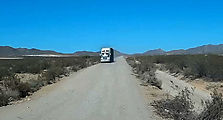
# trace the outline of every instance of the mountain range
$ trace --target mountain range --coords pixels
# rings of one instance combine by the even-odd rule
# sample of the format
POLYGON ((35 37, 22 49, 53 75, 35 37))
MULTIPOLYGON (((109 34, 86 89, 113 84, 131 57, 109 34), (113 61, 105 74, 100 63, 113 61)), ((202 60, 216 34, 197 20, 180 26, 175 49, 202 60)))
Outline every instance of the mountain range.
MULTIPOLYGON (((100 52, 101 51, 96 52, 86 51, 78 51, 72 54, 75 56, 99 56, 100 52)), ((116 57, 119 56, 125 56, 128 54, 125 54, 116 50, 114 50, 114 54, 116 57)))
MULTIPOLYGON (((9 46, 0 46, 0 57, 7 57, 24 56, 35 56, 44 55, 42 56, 50 55, 67 56, 99 56, 100 51, 96 52, 88 51, 78 51, 74 53, 66 54, 53 51, 49 50, 42 50, 31 48, 33 49, 21 48, 13 48, 9 46)), ((120 56, 127 55, 116 50, 114 52, 115 56, 120 56)))
POLYGON ((46 54, 57 55, 61 55, 61 53, 55 52, 56 51, 46 50, 33 49, 35 48, 31 49, 23 48, 14 48, 7 46, 0 46, 0 56, 16 56, 31 55, 39 55, 46 54))
MULTIPOLYGON (((126 54, 119 51, 115 50, 115 56, 119 56, 134 55, 173 55, 192 54, 223 54, 223 44, 215 45, 214 45, 208 44, 210 45, 205 45, 193 48, 185 49, 173 50, 169 51, 165 51, 161 49, 156 49, 147 51, 143 53, 133 54, 126 54)), ((84 51, 78 51, 74 53, 70 54, 65 54, 49 50, 42 50, 36 49, 18 48, 14 48, 7 46, 0 46, 0 56, 3 57, 17 56, 32 55, 61 55, 80 56, 98 56, 100 52, 84 51)))
POLYGON ((145 52, 139 55, 176 55, 191 54, 223 54, 223 44, 215 45, 208 44, 210 45, 205 45, 193 48, 185 49, 187 50, 181 49, 177 50, 165 51, 161 49, 150 50, 145 52))

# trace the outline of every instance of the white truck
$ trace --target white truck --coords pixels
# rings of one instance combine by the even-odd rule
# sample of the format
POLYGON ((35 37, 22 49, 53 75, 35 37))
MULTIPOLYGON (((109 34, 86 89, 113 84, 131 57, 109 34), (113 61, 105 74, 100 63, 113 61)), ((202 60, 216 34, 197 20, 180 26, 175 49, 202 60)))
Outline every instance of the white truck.
POLYGON ((102 48, 100 54, 102 64, 104 62, 110 62, 108 63, 114 62, 114 52, 113 48, 102 48))

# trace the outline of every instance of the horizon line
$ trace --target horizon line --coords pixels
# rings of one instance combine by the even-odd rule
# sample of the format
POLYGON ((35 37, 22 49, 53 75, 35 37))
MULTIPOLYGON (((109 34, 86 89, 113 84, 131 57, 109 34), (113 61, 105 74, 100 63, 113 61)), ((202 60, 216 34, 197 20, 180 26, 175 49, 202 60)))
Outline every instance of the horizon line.
MULTIPOLYGON (((66 52, 60 52, 56 50, 50 49, 43 49, 35 47, 15 47, 8 45, 0 45, 0 47, 10 47, 16 49, 29 49, 29 50, 33 49, 47 51, 52 51, 63 54, 73 54, 77 52, 97 52, 101 50, 96 51, 94 50, 77 50, 73 52, 68 52, 70 53, 66 52)), ((161 49, 162 50, 166 52, 177 50, 187 50, 193 48, 204 46, 211 45, 223 45, 223 43, 219 43, 221 44, 203 44, 198 46, 186 48, 187 49, 175 49, 167 50, 160 48, 153 49, 149 49, 145 51, 142 52, 128 53, 123 52, 117 49, 114 49, 122 53, 127 54, 137 54, 144 53, 148 51, 161 49)), ((113 46, 112 48, 114 48, 113 46)))

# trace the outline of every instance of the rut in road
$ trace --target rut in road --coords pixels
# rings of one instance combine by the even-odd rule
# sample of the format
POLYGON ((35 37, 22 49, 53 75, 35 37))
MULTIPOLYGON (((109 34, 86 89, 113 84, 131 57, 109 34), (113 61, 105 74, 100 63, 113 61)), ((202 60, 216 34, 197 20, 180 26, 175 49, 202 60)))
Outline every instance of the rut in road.
POLYGON ((7 106, 0 108, 0 120, 67 120, 151 120, 155 119, 153 115, 152 109, 147 105, 144 99, 136 78, 130 74, 132 74, 130 66, 128 65, 123 57, 118 57, 114 63, 102 63, 95 65, 71 75, 70 77, 56 84, 58 84, 55 89, 45 93, 41 93, 41 90, 36 93, 42 96, 35 98, 34 96, 31 101, 28 101, 20 104, 7 106))

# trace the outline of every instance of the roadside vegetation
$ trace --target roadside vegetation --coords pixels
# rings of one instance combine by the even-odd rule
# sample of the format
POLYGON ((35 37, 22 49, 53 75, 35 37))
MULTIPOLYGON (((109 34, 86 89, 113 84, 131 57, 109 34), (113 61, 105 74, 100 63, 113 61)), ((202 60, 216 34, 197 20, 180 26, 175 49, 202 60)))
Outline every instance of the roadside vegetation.
MULTIPOLYGON (((149 84, 157 87, 161 89, 162 83, 156 79, 155 74, 156 69, 160 69, 165 71, 169 71, 170 73, 181 74, 185 77, 193 80, 197 78, 201 78, 208 82, 223 82, 223 56, 213 55, 161 55, 159 56, 139 56, 129 57, 126 59, 129 64, 133 68, 133 72, 137 74, 138 77, 149 84)), ((150 104, 155 108, 155 112, 163 118, 165 119, 184 120, 223 120, 223 103, 222 94, 217 92, 217 89, 211 94, 212 100, 203 102, 204 108, 201 113, 197 113, 194 109, 194 104, 189 96, 190 90, 185 89, 176 96, 172 97, 167 97, 166 99, 156 100, 150 104)))
POLYGON ((154 101, 151 105, 155 108, 155 112, 162 117, 166 119, 170 118, 176 120, 195 120, 196 115, 195 112, 196 111, 193 111, 194 106, 190 98, 189 97, 189 91, 186 89, 185 89, 178 95, 171 99, 171 98, 162 99, 157 101, 154 101))
POLYGON ((0 60, 0 106, 8 105, 11 101, 14 101, 27 96, 41 88, 43 86, 54 83, 55 82, 60 78, 64 76, 68 76, 72 71, 77 71, 81 69, 98 63, 99 62, 99 58, 98 57, 88 56, 83 56, 79 57, 67 57, 61 58, 39 57, 25 57, 24 59, 12 60, 0 60), (24 81, 23 80, 23 79, 19 77, 22 74, 27 74, 38 75, 38 79, 31 79, 24 81))
POLYGON ((155 63, 164 64, 166 69, 173 73, 181 73, 186 77, 188 77, 192 79, 200 78, 204 78, 204 80, 216 82, 219 81, 223 81, 223 56, 213 55, 181 55, 177 56, 171 55, 173 56, 153 56, 153 58, 155 63))
POLYGON ((166 70, 167 70, 172 73, 180 73, 184 75, 186 77, 188 77, 192 79, 200 78, 204 78, 207 81, 211 81, 215 82, 219 81, 223 81, 223 56, 215 55, 162 55, 158 56, 139 56, 131 58, 131 57, 127 59, 133 59, 137 60, 141 62, 142 60, 142 64, 146 64, 151 63, 159 64, 162 66, 161 69, 166 70))
POLYGON ((212 96, 211 94, 212 99, 213 100, 204 102, 204 108, 202 112, 201 113, 197 113, 197 112, 193 110, 194 106, 193 103, 189 97, 189 91, 186 89, 185 89, 177 96, 171 99, 169 98, 156 101, 153 102, 152 105, 155 109, 155 112, 163 118, 166 119, 183 120, 222 120, 223 116, 223 103, 222 94, 217 93, 217 91, 213 92, 212 96))
POLYGON ((150 85, 158 87, 160 90, 161 88, 162 82, 158 80, 157 79, 155 75, 155 73, 156 69, 157 69, 155 65, 151 60, 144 57, 145 58, 139 57, 129 57, 126 59, 129 65, 133 68, 133 72, 142 80, 144 86, 145 85, 150 84, 150 85))

